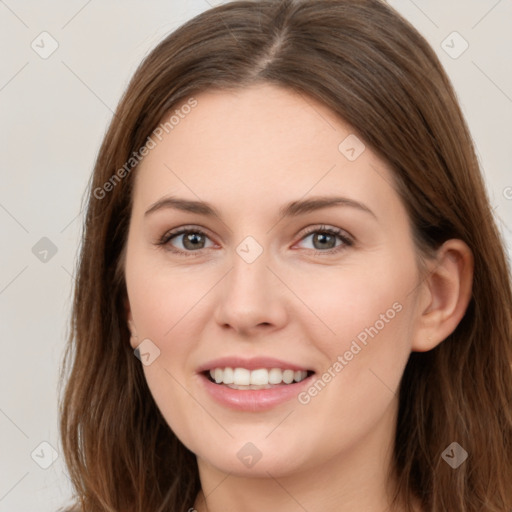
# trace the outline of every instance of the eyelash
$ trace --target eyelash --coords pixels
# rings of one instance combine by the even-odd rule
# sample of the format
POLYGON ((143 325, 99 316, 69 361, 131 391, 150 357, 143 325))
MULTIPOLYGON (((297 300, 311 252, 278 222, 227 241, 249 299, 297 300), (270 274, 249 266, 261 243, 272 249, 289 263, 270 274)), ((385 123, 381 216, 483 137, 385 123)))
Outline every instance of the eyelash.
MULTIPOLYGON (((184 251, 176 248, 169 243, 172 239, 181 235, 190 233, 199 234, 209 239, 208 235, 201 229, 191 226, 187 226, 173 231, 166 232, 155 245, 160 246, 166 246, 166 249, 181 256, 192 257, 197 256, 201 249, 194 251, 184 251)), ((338 237, 343 242, 344 243, 336 247, 324 251, 312 249, 315 253, 325 255, 332 255, 354 245, 353 240, 347 236, 346 232, 338 228, 320 226, 322 227, 314 227, 310 229, 301 237, 301 241, 310 235, 316 233, 330 234, 338 237)))

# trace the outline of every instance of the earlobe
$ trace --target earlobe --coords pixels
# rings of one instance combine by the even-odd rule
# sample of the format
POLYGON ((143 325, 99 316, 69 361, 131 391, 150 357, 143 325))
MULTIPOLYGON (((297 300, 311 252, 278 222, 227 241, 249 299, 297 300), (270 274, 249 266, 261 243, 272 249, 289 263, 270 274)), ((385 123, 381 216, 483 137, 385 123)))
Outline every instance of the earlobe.
POLYGON ((129 327, 131 335, 130 336, 130 343, 131 347, 135 349, 139 344, 137 332, 134 325, 133 321, 129 319, 128 322, 129 327))
POLYGON ((125 305, 126 317, 130 334, 130 345, 135 349, 138 345, 138 338, 136 329, 128 299, 125 300, 125 305))
POLYGON ((453 239, 447 241, 438 249, 436 258, 432 263, 429 273, 423 284, 423 290, 425 299, 418 312, 417 324, 411 349, 420 352, 431 350, 445 339, 454 331, 464 315, 471 298, 473 275, 473 256, 471 250, 462 240, 453 239))

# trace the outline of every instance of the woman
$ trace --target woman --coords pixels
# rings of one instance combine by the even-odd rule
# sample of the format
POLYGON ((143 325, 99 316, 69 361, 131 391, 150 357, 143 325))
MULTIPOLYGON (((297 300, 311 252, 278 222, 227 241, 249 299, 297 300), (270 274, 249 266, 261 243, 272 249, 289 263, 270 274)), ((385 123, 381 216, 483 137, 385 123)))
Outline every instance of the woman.
POLYGON ((91 184, 73 311, 73 328, 66 358, 67 378, 61 421, 63 448, 77 497, 77 511, 223 511, 232 510, 385 511, 503 511, 512 509, 511 294, 509 271, 468 130, 449 81, 432 49, 411 25, 380 0, 238 1, 204 12, 175 31, 146 57, 131 81, 102 144, 91 184))

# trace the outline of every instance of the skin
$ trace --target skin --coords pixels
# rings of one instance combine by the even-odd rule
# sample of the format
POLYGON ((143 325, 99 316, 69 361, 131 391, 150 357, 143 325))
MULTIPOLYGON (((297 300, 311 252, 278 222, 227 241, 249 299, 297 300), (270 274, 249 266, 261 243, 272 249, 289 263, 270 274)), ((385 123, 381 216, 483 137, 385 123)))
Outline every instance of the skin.
POLYGON ((428 276, 421 275, 407 213, 394 187, 392 171, 368 146, 355 161, 349 161, 337 147, 354 130, 318 101, 266 83, 234 92, 208 91, 195 96, 199 104, 147 155, 137 170, 125 264, 132 348, 148 337, 161 350, 158 358, 143 369, 153 397, 176 436, 197 456, 202 488, 195 504, 196 510, 214 512, 244 510, 379 512, 387 511, 395 479, 386 477, 390 466, 401 376, 411 351, 431 350, 453 331, 465 312, 471 291, 472 255, 465 243, 451 239, 440 248, 435 259, 427 260, 428 276), (196 370, 199 365, 222 356, 270 356, 306 366, 321 376, 349 347, 358 334, 377 322, 397 302, 402 308, 307 405, 294 399, 264 412, 232 411, 217 403, 204 391, 196 370), (350 206, 329 207, 290 218, 280 218, 279 207, 292 201, 336 194, 363 203, 373 214, 350 206), (165 208, 144 215, 155 202, 169 195, 208 202, 218 210, 219 218, 165 208), (164 246, 156 244, 167 231, 184 226, 207 233, 195 245, 184 245, 184 235, 173 238, 164 246), (248 235, 254 238, 264 251, 250 264, 235 251, 248 235), (242 464, 236 453, 249 441, 261 452, 261 459, 250 468, 242 464), (335 236, 322 244, 322 226, 342 229, 354 243, 349 246, 335 236), (168 246, 191 253, 190 257, 173 253, 168 246), (343 250, 328 254, 328 249, 341 246, 343 250), (317 228, 313 234, 305 233, 306 228, 317 228))

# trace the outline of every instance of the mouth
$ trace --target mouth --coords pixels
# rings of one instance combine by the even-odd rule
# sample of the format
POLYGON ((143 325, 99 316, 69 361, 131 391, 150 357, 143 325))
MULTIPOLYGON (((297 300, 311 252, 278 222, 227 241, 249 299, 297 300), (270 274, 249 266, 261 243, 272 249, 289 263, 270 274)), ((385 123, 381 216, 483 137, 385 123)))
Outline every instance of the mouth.
POLYGON ((196 370, 206 396, 212 399, 215 403, 232 410, 255 413, 267 411, 281 405, 298 399, 299 393, 311 384, 315 371, 302 366, 274 358, 260 357, 249 359, 237 357, 225 357, 204 364, 196 370))
POLYGON ((261 390, 270 389, 278 387, 289 386, 299 383, 310 377, 315 373, 311 370, 296 370, 289 368, 259 368, 251 370, 243 367, 217 367, 201 372, 209 381, 220 386, 224 386, 236 390, 261 390))

